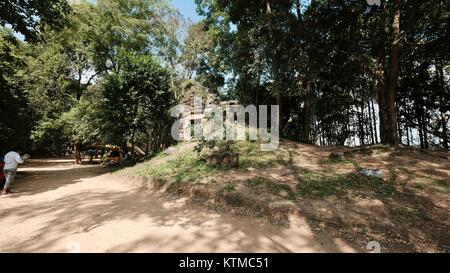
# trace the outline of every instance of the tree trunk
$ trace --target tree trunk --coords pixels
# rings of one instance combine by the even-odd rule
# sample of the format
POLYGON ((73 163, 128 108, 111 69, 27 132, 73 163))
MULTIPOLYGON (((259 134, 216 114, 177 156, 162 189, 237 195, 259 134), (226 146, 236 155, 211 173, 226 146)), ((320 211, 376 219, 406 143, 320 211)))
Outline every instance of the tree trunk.
POLYGON ((76 164, 80 164, 82 163, 81 154, 81 145, 77 143, 76 145, 75 143, 75 158, 76 164))
POLYGON ((387 135, 386 136, 387 128, 387 109, 385 89, 386 89, 386 46, 385 48, 386 40, 386 33, 385 29, 386 19, 386 14, 385 5, 382 0, 380 9, 381 15, 381 20, 379 32, 380 38, 380 50, 378 58, 379 59, 378 72, 377 74, 378 78, 376 85, 376 90, 377 100, 379 108, 379 114, 380 124, 379 128, 380 142, 382 143, 386 143, 387 135))
MULTIPOLYGON (((280 128, 284 128, 284 123, 283 114, 284 110, 283 106, 282 91, 280 87, 279 87, 277 83, 279 79, 278 80, 279 70, 279 63, 276 55, 274 54, 273 53, 271 57, 272 61, 272 68, 271 66, 272 75, 274 78, 275 93, 276 97, 277 104, 279 108, 279 117, 280 125, 279 123, 280 128)), ((269 20, 268 27, 269 33, 269 37, 272 38, 274 29, 272 23, 272 13, 271 0, 265 0, 265 12, 267 16, 268 14, 269 20)))
MULTIPOLYGON (((303 130, 302 141, 306 143, 311 143, 311 133, 312 113, 311 104, 312 96, 314 85, 313 76, 315 69, 314 67, 317 54, 316 47, 312 46, 308 53, 308 70, 307 83, 305 91, 304 102, 304 113, 303 111, 304 119, 303 130)), ((313 9, 311 16, 315 16, 316 0, 311 0, 310 4, 313 9)))
POLYGON ((82 81, 82 70, 80 69, 78 69, 78 77, 76 91, 76 97, 77 101, 80 101, 82 96, 82 92, 83 93, 81 81, 82 81))
POLYGON ((370 101, 370 99, 367 103, 368 109, 369 124, 369 128, 371 136, 371 143, 372 145, 376 143, 374 134, 375 132, 373 126, 374 124, 370 101))
POLYGON ((410 146, 410 138, 409 129, 406 125, 405 129, 406 127, 406 132, 407 142, 407 146, 410 146))
POLYGON ((372 112, 373 120, 374 134, 375 140, 375 144, 378 144, 379 140, 378 142, 377 126, 377 119, 376 119, 374 103, 373 98, 371 101, 372 112))
MULTIPOLYGON (((403 136, 402 133, 402 129, 400 119, 397 119, 397 123, 398 133, 399 143, 402 144, 403 144, 402 141, 403 136)), ((399 107, 397 103, 396 112, 399 113, 399 107)))
POLYGON ((135 131, 134 129, 132 134, 131 141, 131 157, 134 158, 135 152, 135 131))
POLYGON ((309 82, 308 85, 306 89, 304 103, 304 107, 303 112, 304 118, 302 141, 305 143, 310 143, 311 137, 310 139, 311 133, 311 117, 310 96, 310 91, 311 85, 309 82))
POLYGON ((271 7, 270 0, 265 0, 266 8, 266 12, 267 14, 271 14, 272 12, 271 7))
POLYGON ((297 18, 300 22, 302 20, 301 7, 301 0, 297 0, 296 3, 296 10, 297 14, 297 18))
POLYGON ((421 149, 425 149, 424 140, 423 132, 422 128, 423 130, 423 124, 422 126, 423 121, 422 120, 422 116, 419 116, 418 119, 418 130, 419 134, 420 146, 421 149))
POLYGON ((345 146, 345 143, 348 137, 348 133, 349 115, 349 109, 347 108, 346 116, 343 121, 342 123, 342 127, 341 132, 339 139, 339 146, 345 146))
MULTIPOLYGON (((423 128, 422 126, 424 141, 424 147, 427 151, 429 148, 428 134, 428 130, 427 126, 429 123, 428 117, 427 119, 426 116, 424 117, 424 122, 422 124, 423 128)), ((426 115, 427 111, 425 109, 425 115, 426 115)))
POLYGON ((386 138, 386 143, 388 144, 397 145, 399 142, 397 121, 396 100, 396 95, 398 84, 399 55, 400 33, 400 0, 395 0, 395 8, 393 21, 392 26, 393 40, 391 45, 390 64, 390 73, 387 88, 386 100, 387 120, 386 129, 387 127, 386 138))
MULTIPOLYGON (((443 106, 447 104, 446 96, 448 93, 446 88, 444 72, 444 66, 442 61, 437 58, 436 59, 436 67, 437 75, 439 79, 439 83, 442 93, 441 101, 441 105, 443 106)), ((448 122, 448 118, 445 112, 445 109, 440 109, 441 113, 442 138, 442 145, 445 150, 449 150, 448 131, 447 124, 448 122)))
POLYGON ((148 132, 148 130, 146 130, 146 143, 145 154, 148 155, 149 153, 149 146, 150 136, 148 132))
POLYGON ((358 125, 358 129, 359 133, 358 133, 360 141, 360 146, 364 146, 365 144, 365 138, 364 127, 362 118, 362 114, 364 110, 364 108, 362 108, 361 111, 357 111, 358 125))
POLYGON ((371 127, 370 117, 368 121, 365 114, 363 111, 363 117, 364 125, 365 135, 367 138, 367 144, 373 144, 373 142, 371 140, 371 134, 370 136, 371 131, 369 127, 371 127))
POLYGON ((441 113, 441 119, 443 135, 442 140, 442 144, 444 149, 447 150, 449 149, 448 136, 448 132, 447 125, 448 121, 446 117, 445 113, 441 113))
POLYGON ((387 106, 385 95, 385 90, 384 86, 380 86, 379 91, 378 99, 379 109, 379 114, 380 120, 379 131, 380 139, 381 143, 386 144, 387 142, 387 127, 388 121, 387 110, 386 106, 387 106))
POLYGON ((414 146, 415 145, 414 140, 413 133, 412 132, 412 128, 409 128, 409 132, 410 138, 411 146, 414 146))

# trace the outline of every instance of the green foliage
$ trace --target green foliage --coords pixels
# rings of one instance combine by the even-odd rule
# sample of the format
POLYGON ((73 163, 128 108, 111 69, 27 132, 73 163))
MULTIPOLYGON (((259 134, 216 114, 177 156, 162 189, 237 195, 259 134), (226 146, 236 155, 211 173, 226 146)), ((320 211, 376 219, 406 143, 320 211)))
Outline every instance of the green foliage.
POLYGON ((223 156, 232 155, 237 152, 237 147, 235 141, 219 140, 209 140, 203 139, 198 142, 194 149, 198 156, 201 160, 205 160, 213 156, 223 156))
POLYGON ((234 192, 236 190, 236 186, 232 183, 231 182, 227 182, 224 187, 223 190, 226 192, 231 193, 229 192, 234 192))
POLYGON ((102 105, 103 101, 102 95, 97 85, 97 88, 91 88, 76 105, 68 112, 63 114, 60 119, 65 128, 65 135, 69 137, 72 143, 88 144, 97 143, 101 143, 104 138, 105 140, 110 132, 103 121, 103 117, 105 116, 104 110, 102 105))
POLYGON ((367 1, 276 1, 272 0, 224 1, 196 0, 198 11, 207 18, 197 27, 196 33, 205 32, 211 40, 207 44, 212 46, 205 55, 201 55, 207 65, 206 71, 228 76, 227 87, 228 95, 244 104, 278 104, 281 108, 281 133, 286 138, 325 145, 355 145, 372 143, 386 142, 387 124, 377 121, 387 115, 393 120, 395 109, 389 109, 381 94, 385 94, 389 85, 397 86, 397 81, 391 82, 389 77, 394 65, 398 63, 401 73, 397 91, 392 89, 397 100, 393 105, 397 108, 401 128, 399 132, 401 140, 409 145, 415 144, 409 131, 413 128, 419 130, 421 148, 428 148, 432 146, 448 148, 450 111, 447 102, 449 83, 447 75, 449 67, 448 19, 450 15, 450 4, 446 1, 384 1, 381 7, 367 5, 367 1), (395 3, 399 3, 400 21, 400 40, 394 44, 393 18, 397 11, 395 3), (399 60, 393 59, 392 50, 398 46, 402 56, 399 60))
POLYGON ((185 77, 192 79, 196 74, 196 80, 200 82, 212 92, 218 94, 220 87, 224 86, 225 80, 223 73, 225 70, 224 64, 220 55, 216 54, 216 43, 215 38, 217 38, 216 34, 213 29, 209 28, 205 22, 201 22, 192 25, 188 28, 187 35, 182 48, 181 61, 184 68, 185 77))
POLYGON ((34 143, 35 149, 42 153, 61 154, 65 147, 71 143, 85 144, 87 145, 101 142, 102 139, 105 139, 105 134, 108 134, 108 130, 104 126, 102 119, 103 113, 101 102, 102 100, 100 91, 92 87, 87 94, 67 112, 64 113, 53 119, 44 119, 39 122, 31 135, 31 139, 34 143))
MULTIPOLYGON (((216 92, 226 98, 239 100, 241 104, 277 104, 281 106, 281 132, 284 137, 322 145, 373 144, 379 142, 380 133, 386 133, 385 115, 388 109, 382 95, 386 94, 394 64, 399 63, 400 77, 394 103, 389 115, 392 122, 397 111, 400 138, 409 145, 417 145, 417 130, 421 148, 448 148, 450 111, 448 104, 449 60, 448 24, 450 4, 445 1, 384 1, 382 7, 370 6, 364 1, 277 1, 271 0, 225 1, 197 0, 198 11, 205 19, 192 25, 170 6, 169 1, 117 0, 75 1, 69 5, 64 1, 12 1, 0 2, 0 26, 10 25, 33 43, 29 44, 18 41, 10 31, 1 30, 0 45, 0 88, 2 92, 0 115, 9 117, 0 119, 0 150, 18 144, 29 146, 31 138, 35 149, 59 150, 67 143, 105 142, 125 146, 128 142, 139 144, 149 150, 159 150, 169 144, 171 120, 166 111, 187 92, 216 92), (397 10, 394 2, 400 3, 401 21, 400 39, 395 44, 392 20, 397 10), (401 54, 397 63, 390 54, 397 45, 401 54)), ((255 156, 241 158, 244 166, 264 166, 255 156)), ((216 143, 217 153, 229 153, 227 145, 216 143)))
POLYGON ((169 33, 166 30, 166 23, 165 16, 171 12, 167 1, 151 1, 133 0, 127 1, 111 0, 100 0, 93 3, 84 3, 74 6, 75 11, 78 23, 83 34, 84 42, 89 45, 89 50, 97 71, 105 73, 113 71, 117 73, 120 69, 119 56, 123 50, 139 54, 147 54, 151 55, 155 52, 162 53, 168 46, 167 41, 169 33))
POLYGON ((26 45, 16 39, 13 35, 11 31, 0 28, 0 121, 0 153, 10 149, 17 145, 25 147, 29 144, 28 136, 31 130, 31 112, 28 106, 28 100, 24 88, 24 76, 26 69, 26 45))
POLYGON ((69 110, 76 101, 76 91, 72 86, 71 69, 71 63, 69 59, 65 54, 61 52, 63 49, 59 43, 53 44, 39 44, 31 47, 31 52, 27 60, 27 73, 25 77, 27 93, 31 108, 38 119, 55 119, 61 114, 69 110))
POLYGON ((33 132, 31 136, 35 149, 44 150, 48 147, 60 146, 59 150, 69 143, 75 144, 110 143, 124 146, 128 142, 136 142, 148 150, 159 149, 168 143, 171 122, 167 112, 173 103, 173 96, 170 89, 170 72, 155 61, 165 49, 168 33, 165 28, 166 15, 173 11, 164 0, 157 2, 135 0, 131 1, 96 1, 96 3, 80 2, 72 4, 72 12, 65 18, 66 26, 57 32, 47 27, 40 35, 41 41, 30 46, 26 60, 24 82, 30 109, 33 114, 33 132))
POLYGON ((31 136, 31 140, 33 141, 34 151, 41 154, 62 155, 66 146, 69 142, 69 136, 65 132, 65 125, 62 119, 48 119, 46 120, 41 120, 37 126, 35 127, 31 136))
POLYGON ((102 85, 102 94, 104 99, 102 105, 104 111, 103 122, 109 131, 109 139, 105 140, 112 144, 123 145, 128 140, 133 141, 137 133, 148 134, 148 130, 150 126, 156 126, 168 120, 168 110, 173 104, 173 94, 170 90, 169 77, 169 72, 157 63, 148 55, 136 55, 122 52, 119 61, 121 69, 118 73, 113 73, 106 77, 102 85))
POLYGON ((56 28, 63 28, 65 21, 64 15, 70 12, 70 8, 66 0, 46 0, 32 1, 10 0, 0 2, 0 26, 4 27, 7 24, 11 25, 14 30, 24 35, 29 40, 33 40, 37 38, 39 28, 41 28, 46 25, 56 28))

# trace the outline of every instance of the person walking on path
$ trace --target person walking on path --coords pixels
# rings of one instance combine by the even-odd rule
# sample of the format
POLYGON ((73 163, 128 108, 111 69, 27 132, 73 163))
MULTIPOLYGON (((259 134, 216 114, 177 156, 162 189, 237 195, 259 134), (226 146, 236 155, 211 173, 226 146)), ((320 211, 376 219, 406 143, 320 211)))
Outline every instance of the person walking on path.
POLYGON ((18 164, 23 164, 25 158, 20 157, 20 152, 19 150, 17 151, 12 151, 6 154, 4 158, 4 163, 3 172, 6 179, 4 187, 3 186, 2 194, 5 195, 11 194, 10 188, 12 184, 17 173, 18 164))

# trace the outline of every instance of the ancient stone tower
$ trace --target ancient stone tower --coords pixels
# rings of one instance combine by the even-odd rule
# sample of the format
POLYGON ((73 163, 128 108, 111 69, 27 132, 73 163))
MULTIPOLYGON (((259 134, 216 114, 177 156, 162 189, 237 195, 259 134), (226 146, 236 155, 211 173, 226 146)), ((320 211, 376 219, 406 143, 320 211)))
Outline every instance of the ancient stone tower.
POLYGON ((181 116, 179 132, 180 136, 186 136, 190 134, 193 135, 192 131, 195 125, 199 125, 203 126, 207 122, 207 118, 205 117, 205 113, 213 110, 213 105, 218 106, 224 112, 229 104, 230 105, 237 104, 237 102, 220 101, 217 95, 207 91, 202 85, 196 82, 190 81, 182 85, 182 97, 181 95, 180 103, 185 106, 184 111, 181 116))

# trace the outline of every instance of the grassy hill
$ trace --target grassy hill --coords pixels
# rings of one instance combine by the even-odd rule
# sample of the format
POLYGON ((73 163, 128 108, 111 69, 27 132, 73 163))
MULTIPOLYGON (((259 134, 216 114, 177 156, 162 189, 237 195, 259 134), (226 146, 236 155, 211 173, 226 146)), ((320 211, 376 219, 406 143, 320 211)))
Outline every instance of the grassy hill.
POLYGON ((211 166, 198 159, 191 143, 183 143, 176 146, 176 151, 170 154, 162 153, 150 160, 130 168, 121 170, 119 174, 139 183, 146 188, 187 197, 191 200, 221 211, 245 217, 262 217, 275 224, 294 228, 305 221, 317 231, 341 238, 357 248, 364 249, 368 241, 377 241, 390 251, 450 251, 450 210, 450 165, 448 152, 425 152, 409 148, 393 148, 386 146, 372 146, 360 148, 328 147, 319 147, 282 140, 279 150, 272 152, 261 152, 257 143, 239 143, 240 165, 239 169, 229 169, 211 166), (359 169, 380 169, 384 177, 369 177, 359 174, 359 169), (341 158, 330 158, 331 153, 346 155, 341 158))

